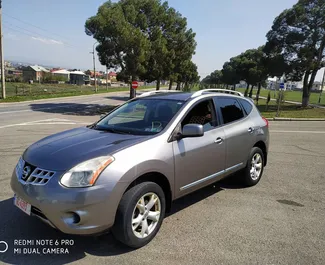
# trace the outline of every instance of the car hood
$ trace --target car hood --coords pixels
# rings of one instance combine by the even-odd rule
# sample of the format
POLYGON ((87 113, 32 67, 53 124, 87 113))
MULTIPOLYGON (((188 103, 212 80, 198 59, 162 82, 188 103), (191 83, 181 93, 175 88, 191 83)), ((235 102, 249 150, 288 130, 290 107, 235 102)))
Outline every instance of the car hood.
POLYGON ((112 154, 117 151, 127 147, 141 142, 147 140, 150 136, 138 136, 122 134, 118 134, 90 129, 86 127, 74 129, 49 136, 29 146, 24 153, 23 158, 26 162, 43 169, 62 171, 67 170, 80 163, 89 159, 112 154))

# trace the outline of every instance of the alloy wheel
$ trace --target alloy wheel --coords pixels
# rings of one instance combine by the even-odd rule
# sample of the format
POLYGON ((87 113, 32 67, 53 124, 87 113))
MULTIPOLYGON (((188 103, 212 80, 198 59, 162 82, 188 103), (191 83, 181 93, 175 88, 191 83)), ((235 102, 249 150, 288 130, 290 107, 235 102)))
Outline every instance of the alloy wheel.
POLYGON ((132 230, 135 236, 139 238, 145 238, 151 234, 155 229, 160 219, 161 211, 161 203, 159 198, 157 194, 151 192, 142 196, 138 201, 133 211, 132 218, 132 230))
POLYGON ((250 173, 252 180, 256 180, 259 179, 260 176, 262 171, 262 158, 260 154, 259 153, 255 153, 253 157, 252 157, 250 173))

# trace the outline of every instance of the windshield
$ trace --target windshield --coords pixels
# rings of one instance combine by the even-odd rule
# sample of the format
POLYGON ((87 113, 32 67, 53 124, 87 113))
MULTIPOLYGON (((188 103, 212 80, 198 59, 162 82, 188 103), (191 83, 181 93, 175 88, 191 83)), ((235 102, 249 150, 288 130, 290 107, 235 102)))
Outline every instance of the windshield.
POLYGON ((156 134, 162 131, 172 119, 179 110, 183 106, 184 102, 175 100, 149 99, 138 99, 123 105, 108 115, 103 119, 97 123, 94 129, 100 130, 104 130, 115 133, 125 133, 137 135, 151 135, 156 134))

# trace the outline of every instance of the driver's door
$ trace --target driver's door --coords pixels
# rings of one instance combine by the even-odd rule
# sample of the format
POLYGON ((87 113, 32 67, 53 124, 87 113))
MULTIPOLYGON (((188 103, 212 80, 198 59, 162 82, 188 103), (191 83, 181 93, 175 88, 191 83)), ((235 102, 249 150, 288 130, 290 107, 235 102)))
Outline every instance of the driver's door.
MULTIPOLYGON (((199 104, 205 104, 210 107, 211 117, 210 121, 203 124, 204 130, 204 134, 202 137, 186 138, 173 142, 173 148, 175 164, 175 194, 177 198, 195 190, 219 180, 223 177, 225 166, 225 136, 223 128, 218 126, 217 116, 216 116, 214 104, 212 100, 205 100, 196 104, 185 117, 181 125, 183 127, 185 124, 192 123, 191 115, 197 115, 197 109, 199 104)), ((207 113, 201 113, 202 117, 207 113)))

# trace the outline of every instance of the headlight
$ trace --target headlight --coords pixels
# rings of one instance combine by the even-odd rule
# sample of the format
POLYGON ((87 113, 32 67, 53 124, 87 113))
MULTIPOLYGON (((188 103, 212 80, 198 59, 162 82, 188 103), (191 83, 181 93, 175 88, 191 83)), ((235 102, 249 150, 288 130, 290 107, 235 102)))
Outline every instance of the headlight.
POLYGON ((100 157, 89 160, 81 163, 71 169, 62 176, 61 180, 61 184, 67 187, 86 187, 93 186, 96 181, 98 177, 105 168, 114 161, 114 157, 110 156, 103 156, 105 157, 100 157))

